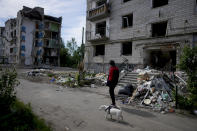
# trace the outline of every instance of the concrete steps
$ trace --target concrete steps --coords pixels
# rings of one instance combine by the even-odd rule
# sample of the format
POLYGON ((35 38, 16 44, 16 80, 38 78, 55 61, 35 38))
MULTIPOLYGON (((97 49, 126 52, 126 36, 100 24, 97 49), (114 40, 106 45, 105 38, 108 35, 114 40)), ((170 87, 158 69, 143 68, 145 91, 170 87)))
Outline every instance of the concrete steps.
POLYGON ((137 83, 138 73, 128 72, 124 77, 119 80, 118 85, 119 86, 123 87, 129 84, 136 85, 137 83))

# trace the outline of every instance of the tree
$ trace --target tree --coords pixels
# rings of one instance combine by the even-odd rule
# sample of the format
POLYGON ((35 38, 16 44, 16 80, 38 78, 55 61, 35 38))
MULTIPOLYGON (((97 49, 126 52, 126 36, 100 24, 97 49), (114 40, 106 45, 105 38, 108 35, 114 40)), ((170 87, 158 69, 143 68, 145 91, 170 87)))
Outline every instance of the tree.
POLYGON ((67 41, 67 48, 69 49, 69 53, 70 53, 72 57, 73 55, 75 50, 77 50, 77 46, 78 48, 77 43, 74 37, 73 39, 72 37, 71 41, 67 41))
POLYGON ((66 48, 61 48, 60 51, 60 65, 63 66, 68 66, 68 63, 70 58, 70 54, 68 53, 68 49, 66 48))
POLYGON ((65 48, 65 43, 63 39, 61 37, 60 44, 60 48, 65 48))

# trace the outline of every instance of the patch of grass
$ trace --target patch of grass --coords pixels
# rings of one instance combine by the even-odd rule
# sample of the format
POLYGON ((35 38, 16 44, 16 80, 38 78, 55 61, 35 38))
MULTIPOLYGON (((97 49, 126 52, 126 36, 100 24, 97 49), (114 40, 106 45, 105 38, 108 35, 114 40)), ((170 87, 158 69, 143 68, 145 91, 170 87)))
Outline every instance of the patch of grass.
POLYGON ((26 105, 21 102, 17 100, 16 100, 11 107, 11 112, 2 116, 0 116, 0 129, 3 130, 21 131, 31 130, 40 131, 51 131, 51 128, 47 126, 46 125, 44 120, 39 118, 39 117, 33 114, 30 104, 26 105))
POLYGON ((51 73, 48 73, 47 76, 50 77, 55 77, 55 74, 51 73))

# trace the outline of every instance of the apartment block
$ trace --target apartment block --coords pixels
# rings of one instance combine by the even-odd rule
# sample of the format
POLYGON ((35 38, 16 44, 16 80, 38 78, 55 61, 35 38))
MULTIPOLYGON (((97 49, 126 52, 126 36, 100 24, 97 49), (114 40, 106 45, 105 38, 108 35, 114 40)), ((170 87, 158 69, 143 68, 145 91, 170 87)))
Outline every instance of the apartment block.
POLYGON ((174 66, 179 63, 179 59, 183 48, 186 45, 191 46, 196 46, 197 38, 197 0, 87 0, 87 9, 86 32, 86 38, 85 66, 86 70, 93 70, 96 72, 107 72, 109 68, 109 61, 114 60, 121 69, 124 62, 127 62, 130 67, 143 68, 150 65, 153 68, 163 70, 169 70, 170 65, 174 66))
POLYGON ((62 17, 59 17, 59 18, 47 15, 44 14, 44 8, 38 7, 32 8, 26 7, 24 6, 22 10, 18 11, 17 16, 16 18, 6 21, 5 26, 5 40, 6 38, 5 47, 6 47, 5 54, 8 58, 8 62, 12 64, 27 65, 46 65, 59 66, 60 64, 60 47, 61 29, 62 17))
POLYGON ((4 39, 5 35, 5 27, 0 27, 0 63, 4 63, 7 62, 5 58, 5 43, 4 39))
POLYGON ((4 55, 4 49, 5 47, 3 39, 4 35, 4 32, 5 28, 4 27, 0 27, 0 57, 3 57, 4 55))

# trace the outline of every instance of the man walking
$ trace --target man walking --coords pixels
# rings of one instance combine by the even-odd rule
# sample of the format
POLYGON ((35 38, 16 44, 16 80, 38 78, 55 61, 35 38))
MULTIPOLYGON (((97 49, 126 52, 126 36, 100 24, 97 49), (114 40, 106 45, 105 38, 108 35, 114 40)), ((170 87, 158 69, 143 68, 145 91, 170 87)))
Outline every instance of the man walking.
POLYGON ((115 97, 114 90, 118 82, 119 76, 119 70, 116 66, 114 61, 112 60, 111 59, 109 63, 111 66, 109 70, 109 75, 107 81, 107 86, 109 86, 109 91, 112 102, 112 105, 115 106, 116 106, 115 99, 115 97))

